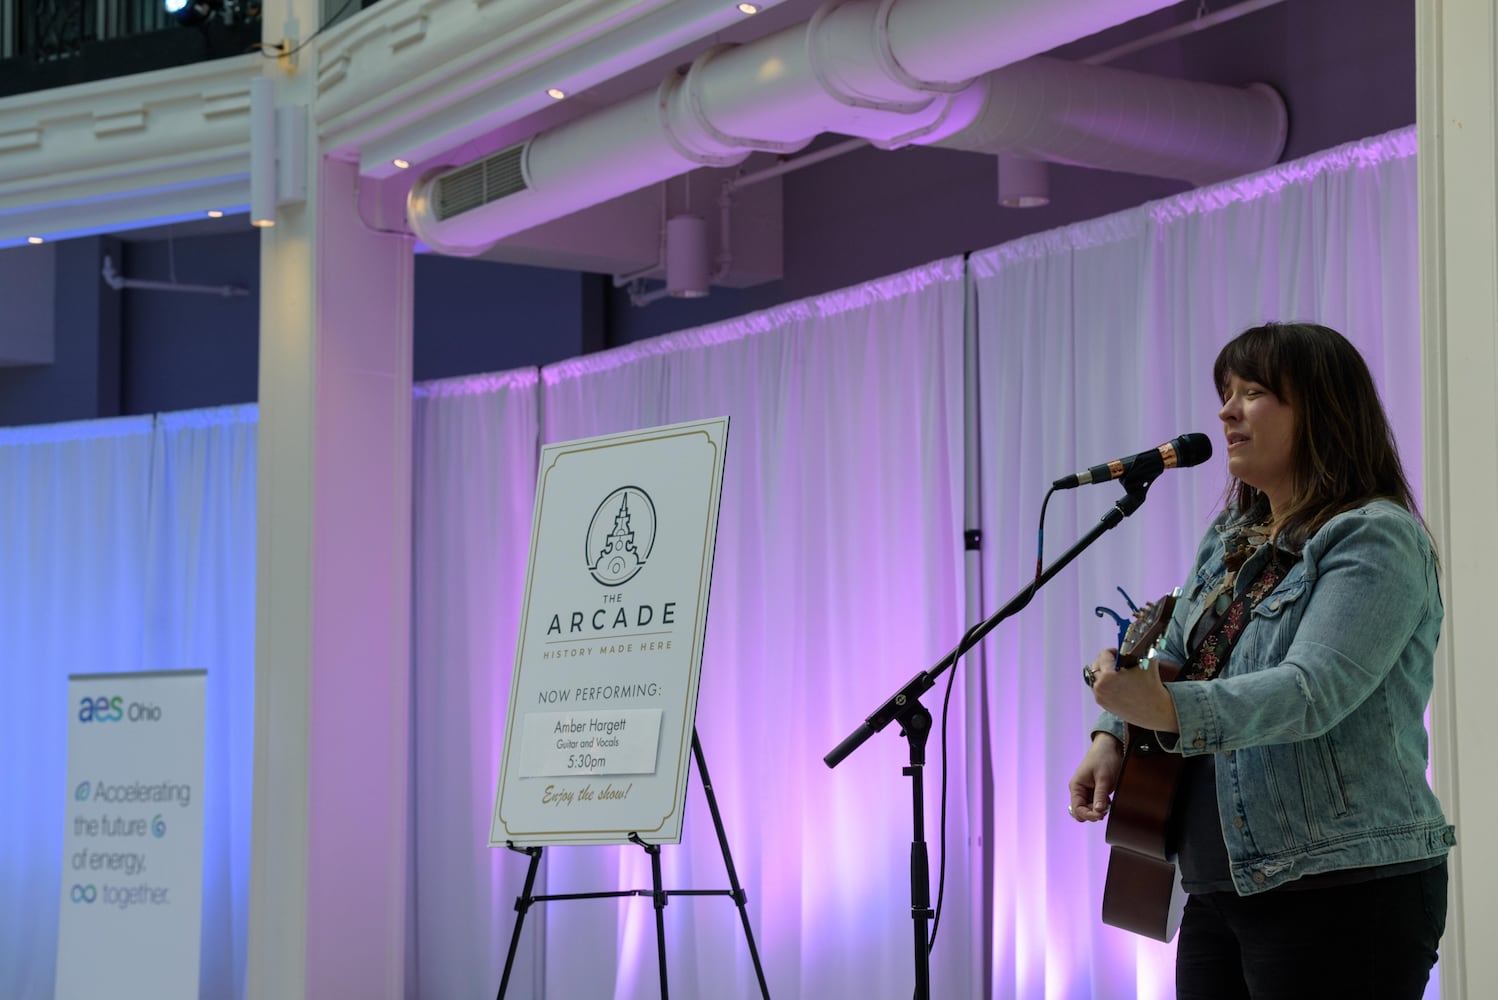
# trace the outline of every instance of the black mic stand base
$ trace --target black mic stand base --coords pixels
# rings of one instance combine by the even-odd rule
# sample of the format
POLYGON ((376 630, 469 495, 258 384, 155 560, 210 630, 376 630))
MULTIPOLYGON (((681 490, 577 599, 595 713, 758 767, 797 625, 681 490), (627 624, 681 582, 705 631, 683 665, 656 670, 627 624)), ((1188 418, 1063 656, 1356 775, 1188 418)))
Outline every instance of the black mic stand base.
POLYGON ((932 716, 919 700, 912 700, 898 718, 909 747, 909 764, 902 772, 912 779, 913 828, 910 858, 911 904, 914 938, 915 1000, 930 1000, 930 922, 935 916, 930 904, 929 861, 924 826, 924 781, 925 747, 932 725, 932 716))

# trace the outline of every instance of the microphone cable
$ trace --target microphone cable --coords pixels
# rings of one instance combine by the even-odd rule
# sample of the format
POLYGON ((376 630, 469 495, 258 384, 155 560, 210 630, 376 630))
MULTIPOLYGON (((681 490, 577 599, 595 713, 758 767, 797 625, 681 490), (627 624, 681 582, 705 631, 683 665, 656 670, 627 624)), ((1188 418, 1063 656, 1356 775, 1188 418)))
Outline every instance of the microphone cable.
POLYGON ((946 845, 948 790, 948 723, 950 703, 954 689, 957 670, 950 671, 946 692, 943 698, 941 732, 941 770, 939 820, 939 835, 940 858, 938 869, 937 896, 931 933, 928 942, 928 957, 933 953, 940 924, 944 899, 947 853, 946 845))
POLYGON ((1050 499, 1056 490, 1054 483, 1046 493, 1041 506, 1037 531, 1037 553, 1035 567, 1035 582, 1039 583, 1043 570, 1043 548, 1044 532, 1043 528, 1046 510, 1050 499))
MULTIPOLYGON (((947 687, 943 697, 941 717, 941 747, 940 752, 941 770, 938 845, 941 853, 938 868, 937 895, 933 921, 927 949, 928 958, 933 954, 940 926, 944 902, 947 854, 946 844, 948 809, 948 775, 949 771, 948 732, 949 711, 957 672, 955 668, 949 672, 947 687)), ((1037 529, 1037 547, 1035 579, 1038 583, 1043 570, 1043 547, 1045 514, 1051 497, 1057 489, 1054 485, 1046 493, 1042 502, 1037 529)))

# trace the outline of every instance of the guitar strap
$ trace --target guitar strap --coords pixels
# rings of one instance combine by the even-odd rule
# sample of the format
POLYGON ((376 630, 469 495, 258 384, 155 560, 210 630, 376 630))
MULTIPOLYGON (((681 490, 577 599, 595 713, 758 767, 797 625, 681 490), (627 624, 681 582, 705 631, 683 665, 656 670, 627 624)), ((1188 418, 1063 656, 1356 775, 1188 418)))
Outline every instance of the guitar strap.
POLYGON ((1231 603, 1205 637, 1190 654, 1179 676, 1180 680, 1210 680, 1216 677, 1226 662, 1240 634, 1247 624, 1254 607, 1278 585, 1300 557, 1275 548, 1259 577, 1231 603))

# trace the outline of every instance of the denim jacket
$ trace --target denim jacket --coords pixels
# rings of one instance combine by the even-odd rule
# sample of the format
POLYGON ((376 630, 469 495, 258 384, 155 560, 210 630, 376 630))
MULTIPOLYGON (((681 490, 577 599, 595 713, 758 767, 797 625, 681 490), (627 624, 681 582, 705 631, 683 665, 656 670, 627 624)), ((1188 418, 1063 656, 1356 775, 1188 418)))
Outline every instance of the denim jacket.
MULTIPOLYGON (((1263 891, 1304 876, 1342 869, 1402 863, 1443 856, 1456 840, 1426 779, 1428 742, 1423 717, 1433 684, 1433 656, 1443 617, 1433 548, 1418 521, 1394 502, 1376 501, 1334 517, 1306 541, 1299 561, 1255 609, 1217 679, 1168 684, 1181 734, 1173 749, 1186 756, 1215 753, 1217 799, 1234 885, 1241 896, 1263 891)), ((1226 512, 1205 533, 1191 576, 1176 605, 1160 655, 1180 664, 1187 659, 1185 640, 1205 610, 1204 602, 1224 576, 1224 537, 1231 532, 1226 512)), ((1234 589, 1239 594, 1259 576, 1270 549, 1264 545, 1239 570, 1234 589)), ((1119 735, 1123 727, 1110 717, 1102 727, 1119 735)))

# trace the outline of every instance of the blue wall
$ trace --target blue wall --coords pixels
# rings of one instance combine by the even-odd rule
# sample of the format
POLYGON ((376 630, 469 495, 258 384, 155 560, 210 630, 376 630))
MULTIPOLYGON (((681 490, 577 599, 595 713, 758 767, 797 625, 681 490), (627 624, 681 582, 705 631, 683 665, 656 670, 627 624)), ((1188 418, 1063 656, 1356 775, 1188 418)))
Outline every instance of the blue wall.
POLYGON ((0 369, 0 425, 46 423, 114 416, 120 413, 120 385, 117 377, 121 355, 121 321, 118 295, 102 282, 103 256, 111 253, 118 257, 119 247, 115 240, 97 237, 56 243, 51 249, 55 260, 54 359, 52 364, 0 369))
POLYGON ((542 268, 508 265, 423 254, 415 260, 413 375, 417 381, 548 364, 606 347, 603 305, 608 280, 602 276, 542 268))
POLYGON ((121 411, 127 415, 251 402, 258 398, 258 335, 259 257, 258 234, 248 228, 221 235, 125 244, 120 274, 131 279, 246 288, 250 294, 243 297, 151 290, 125 289, 118 294, 122 304, 122 356, 119 373, 121 411))
MULTIPOLYGON (((245 226, 220 235, 126 243, 96 238, 65 241, 51 246, 57 272, 55 361, 51 364, 0 369, 0 424, 44 423, 252 402, 258 398, 259 234, 245 226), (101 279, 104 255, 111 255, 117 273, 130 279, 248 289, 247 297, 142 289, 113 290, 101 279)), ((551 363, 606 347, 607 277, 423 255, 415 260, 414 376, 422 380, 551 363)))

